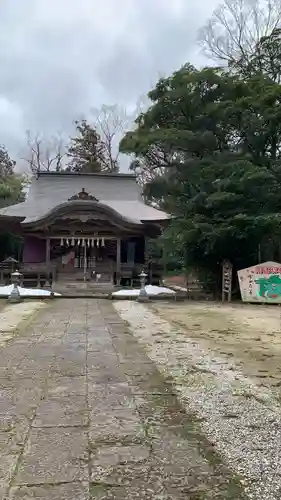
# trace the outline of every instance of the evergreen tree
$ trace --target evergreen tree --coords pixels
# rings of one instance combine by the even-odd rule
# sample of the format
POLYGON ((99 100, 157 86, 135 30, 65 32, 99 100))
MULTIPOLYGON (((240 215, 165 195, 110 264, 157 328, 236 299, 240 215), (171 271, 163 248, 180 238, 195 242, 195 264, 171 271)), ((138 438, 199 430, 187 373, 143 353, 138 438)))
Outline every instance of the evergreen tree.
MULTIPOLYGON (((67 155, 71 160, 67 168, 67 170, 74 172, 83 172, 87 173, 96 172, 112 172, 112 165, 107 161, 107 157, 105 145, 95 128, 85 120, 75 122, 77 135, 71 139, 71 143, 67 155)), ((113 171, 116 171, 116 166, 114 166, 113 171)))
POLYGON ((139 117, 136 129, 126 134, 120 145, 122 151, 135 155, 139 163, 138 168, 144 167, 146 181, 144 187, 146 196, 174 215, 170 227, 164 236, 167 245, 170 239, 170 248, 177 246, 179 255, 184 255, 185 265, 205 268, 208 272, 217 271, 222 260, 228 257, 239 268, 257 262, 260 245, 264 257, 281 260, 281 196, 279 187, 281 182, 281 87, 271 79, 259 72, 247 77, 231 74, 215 68, 196 69, 187 64, 169 78, 161 79, 149 94, 152 104, 148 111, 139 117))
MULTIPOLYGON (((0 208, 20 202, 24 200, 23 188, 24 180, 22 176, 15 174, 14 169, 16 164, 10 157, 5 147, 1 145, 0 150, 0 208)), ((16 259, 19 253, 21 242, 19 238, 14 235, 9 233, 6 231, 0 231, 0 261, 1 261, 8 256, 13 255, 16 259)))

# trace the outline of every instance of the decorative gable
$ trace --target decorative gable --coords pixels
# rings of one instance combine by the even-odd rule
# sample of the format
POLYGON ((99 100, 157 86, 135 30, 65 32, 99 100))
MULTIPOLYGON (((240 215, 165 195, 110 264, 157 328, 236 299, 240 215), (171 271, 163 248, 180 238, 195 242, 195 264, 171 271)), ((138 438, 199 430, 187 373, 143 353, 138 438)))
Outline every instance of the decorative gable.
POLYGON ((85 191, 85 188, 81 188, 83 189, 78 193, 77 194, 70 197, 68 201, 79 200, 90 201, 94 201, 98 202, 99 200, 85 191))

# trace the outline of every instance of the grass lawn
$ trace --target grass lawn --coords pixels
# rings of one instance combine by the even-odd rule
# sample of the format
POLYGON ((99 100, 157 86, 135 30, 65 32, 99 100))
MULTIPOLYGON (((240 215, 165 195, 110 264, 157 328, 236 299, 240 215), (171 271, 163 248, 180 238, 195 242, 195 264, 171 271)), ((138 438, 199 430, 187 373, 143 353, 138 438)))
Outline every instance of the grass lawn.
POLYGON ((181 327, 183 334, 196 340, 201 346, 211 348, 215 353, 227 356, 238 365, 244 374, 253 378, 258 385, 270 387, 275 392, 277 397, 281 399, 281 306, 248 305, 244 304, 226 305, 215 303, 198 303, 194 302, 174 303, 164 303, 160 302, 153 305, 153 309, 165 319, 181 327))

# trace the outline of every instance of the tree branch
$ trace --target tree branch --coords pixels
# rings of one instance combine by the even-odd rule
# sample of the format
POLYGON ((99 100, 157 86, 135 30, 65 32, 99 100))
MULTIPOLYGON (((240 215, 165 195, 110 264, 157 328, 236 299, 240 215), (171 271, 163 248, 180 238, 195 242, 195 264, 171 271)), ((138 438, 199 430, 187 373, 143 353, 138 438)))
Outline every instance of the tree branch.
POLYGON ((63 140, 59 134, 44 142, 42 136, 38 133, 33 136, 29 130, 26 134, 27 146, 27 156, 20 158, 28 164, 32 173, 38 173, 42 171, 61 171, 64 167, 64 159, 66 155, 66 152, 63 140))

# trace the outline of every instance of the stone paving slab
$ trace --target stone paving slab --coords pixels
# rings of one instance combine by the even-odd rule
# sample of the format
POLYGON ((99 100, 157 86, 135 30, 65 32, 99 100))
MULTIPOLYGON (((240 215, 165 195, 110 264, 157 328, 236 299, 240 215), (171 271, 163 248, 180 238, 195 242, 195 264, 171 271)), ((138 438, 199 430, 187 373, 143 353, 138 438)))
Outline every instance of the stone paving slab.
POLYGON ((31 431, 18 467, 17 473, 14 482, 15 485, 27 485, 47 483, 52 484, 88 480, 88 473, 87 434, 82 428, 71 428, 60 429, 56 428, 38 429, 32 429, 31 431))
POLYGON ((1 491, 4 485, 8 484, 11 480, 13 476, 13 473, 17 464, 17 459, 18 459, 17 455, 8 454, 2 455, 4 454, 1 454, 0 467, 0 491, 1 491))
POLYGON ((27 329, 0 350, 0 360, 5 368, 0 374, 0 500, 88 500, 95 499, 212 500, 236 500, 243 498, 238 483, 220 463, 218 457, 201 453, 202 440, 189 417, 177 402, 172 389, 172 381, 164 380, 108 301, 74 300, 60 299, 49 304, 33 321, 27 329))
POLYGON ((36 416, 31 426, 40 428, 45 427, 84 427, 88 425, 89 418, 89 414, 86 396, 74 394, 70 396, 59 396, 48 398, 40 403, 37 409, 36 416))
MULTIPOLYGON (((90 488, 90 498, 93 500, 163 500, 197 500, 196 497, 191 497, 189 498, 183 495, 179 496, 178 493, 174 496, 166 492, 162 486, 160 481, 157 481, 153 484, 149 484, 138 486, 131 486, 123 487, 119 486, 115 487, 97 486, 95 485, 90 488)), ((201 500, 198 496, 197 499, 201 500)), ((201 498, 204 500, 204 497, 201 498)))
POLYGON ((91 426, 89 435, 91 444, 95 444, 97 442, 118 442, 130 438, 132 442, 144 438, 144 431, 138 415, 134 411, 129 408, 121 408, 114 411, 109 409, 108 413, 98 413, 93 410, 90 414, 90 420, 91 426))
POLYGON ((131 408, 135 409, 135 400, 130 390, 130 386, 126 383, 104 384, 90 383, 89 380, 88 387, 88 403, 92 413, 103 414, 122 408, 131 408))
POLYGON ((31 486, 27 487, 23 486, 17 487, 11 487, 9 499, 14 500, 84 500, 89 498, 89 483, 72 483, 74 482, 60 485, 52 485, 48 484, 44 486, 45 485, 31 486))
POLYGON ((79 395, 86 396, 88 390, 88 386, 87 381, 85 376, 81 376, 71 377, 63 376, 57 375, 59 376, 53 376, 48 382, 47 392, 46 397, 67 397, 71 399, 72 395, 79 395))
POLYGON ((13 417, 6 415, 2 413, 0 416, 0 457, 4 455, 13 454, 19 454, 24 444, 30 428, 30 421, 26 417, 18 416, 13 417))

